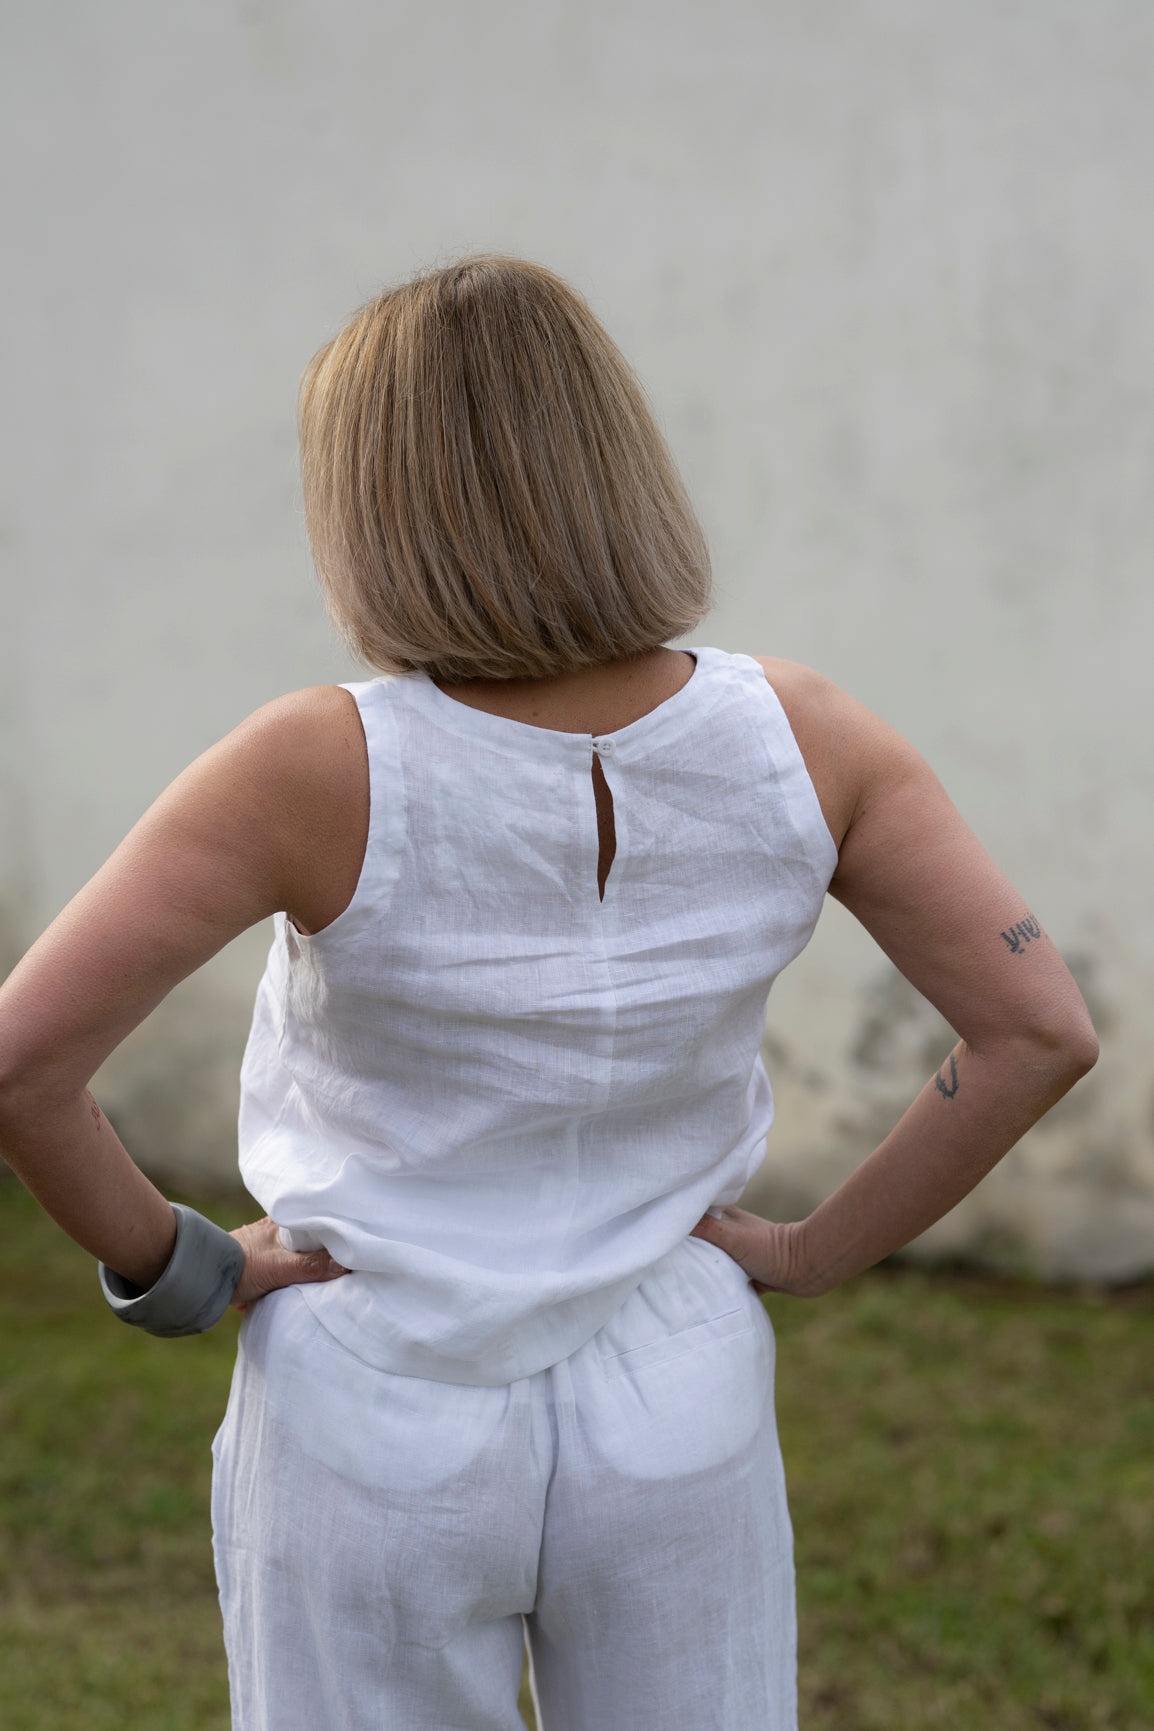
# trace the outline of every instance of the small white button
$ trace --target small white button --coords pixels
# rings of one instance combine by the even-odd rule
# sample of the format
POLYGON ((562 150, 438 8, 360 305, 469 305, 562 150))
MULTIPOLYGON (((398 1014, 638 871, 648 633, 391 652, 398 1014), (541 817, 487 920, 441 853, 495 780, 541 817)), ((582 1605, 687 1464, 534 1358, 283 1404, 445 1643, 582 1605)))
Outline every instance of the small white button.
POLYGON ((615 741, 611 739, 594 740, 594 748, 601 756, 611 756, 615 749, 615 741))

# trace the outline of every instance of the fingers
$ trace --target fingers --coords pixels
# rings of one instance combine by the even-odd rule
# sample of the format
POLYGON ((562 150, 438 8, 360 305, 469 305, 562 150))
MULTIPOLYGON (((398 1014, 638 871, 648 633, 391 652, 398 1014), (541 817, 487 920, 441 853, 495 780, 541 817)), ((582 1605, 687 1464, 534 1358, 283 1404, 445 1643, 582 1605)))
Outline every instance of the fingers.
POLYGON ((762 1225, 760 1217, 754 1216, 731 1204, 719 1215, 707 1212, 692 1230, 691 1235, 702 1238, 733 1254, 748 1242, 750 1226, 758 1227, 762 1225))
POLYGON ((326 1282, 343 1276, 350 1271, 338 1263, 323 1249, 307 1252, 286 1251, 278 1245, 263 1257, 253 1271, 267 1292, 287 1285, 326 1282))
POLYGON ((350 1271, 339 1263, 323 1248, 302 1252, 288 1251, 281 1245, 278 1224, 267 1218, 237 1229, 234 1234, 245 1250, 245 1265, 232 1302, 234 1307, 241 1311, 267 1294, 293 1284, 323 1283, 342 1277, 350 1271))
POLYGON ((294 1258, 289 1283, 316 1282, 338 1278, 350 1271, 335 1261, 326 1250, 320 1250, 304 1253, 284 1253, 294 1258))
POLYGON ((745 1222, 747 1218, 740 1209, 725 1210, 720 1218, 714 1214, 706 1213, 692 1230, 690 1235, 703 1239, 726 1253, 752 1277, 753 1270, 748 1265, 751 1251, 753 1247, 745 1222))
POLYGON ((692 1230, 691 1235, 704 1239, 724 1251, 744 1270, 758 1295, 768 1292, 788 1290, 788 1243, 791 1229, 769 1221, 735 1205, 729 1205, 717 1214, 706 1213, 692 1230))

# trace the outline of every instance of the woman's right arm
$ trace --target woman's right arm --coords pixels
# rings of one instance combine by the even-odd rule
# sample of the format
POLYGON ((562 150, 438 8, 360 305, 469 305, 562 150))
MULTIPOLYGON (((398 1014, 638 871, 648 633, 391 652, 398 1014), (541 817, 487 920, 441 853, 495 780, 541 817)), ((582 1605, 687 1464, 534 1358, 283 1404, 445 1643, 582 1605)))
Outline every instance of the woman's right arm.
POLYGON ((1080 992, 1039 922, 970 832, 925 761, 899 734, 846 694, 810 670, 768 663, 840 850, 830 892, 857 917, 904 976, 938 1009, 960 1040, 881 1145, 805 1220, 783 1226, 731 1207, 719 1220, 707 1215, 694 1232, 726 1249, 762 1288, 812 1297, 828 1291, 910 1242, 954 1207, 1097 1060, 1097 1040, 1080 992))
MULTIPOLYGON (((364 739, 353 698, 340 688, 324 687, 294 694, 266 707, 202 756, 162 794, 108 861, 51 925, 0 988, 0 1153, 53 1218, 81 1245, 139 1288, 150 1288, 169 1263, 178 1230, 171 1206, 129 1156, 87 1089, 95 1069, 172 988, 248 927, 278 910, 290 910, 306 930, 315 930, 341 912, 356 884, 368 821, 368 786, 364 739)), ((236 1233, 248 1260, 237 1291, 238 1303, 293 1280, 328 1278, 328 1259, 319 1253, 297 1257, 281 1248, 270 1223, 256 1223, 236 1233)))

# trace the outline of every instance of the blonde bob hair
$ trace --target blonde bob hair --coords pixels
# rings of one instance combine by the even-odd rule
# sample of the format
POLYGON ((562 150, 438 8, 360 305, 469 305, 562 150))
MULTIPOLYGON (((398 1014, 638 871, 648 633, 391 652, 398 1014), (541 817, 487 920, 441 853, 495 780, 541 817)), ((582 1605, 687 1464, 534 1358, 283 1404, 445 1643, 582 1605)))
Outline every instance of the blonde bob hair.
POLYGON ((311 361, 301 384, 299 418, 305 510, 312 548, 331 616, 357 658, 384 672, 423 671, 446 680, 534 678, 635 656, 690 630, 710 609, 708 550, 679 475, 637 378, 578 293, 546 268, 517 258, 477 254, 386 291, 359 311, 311 361))

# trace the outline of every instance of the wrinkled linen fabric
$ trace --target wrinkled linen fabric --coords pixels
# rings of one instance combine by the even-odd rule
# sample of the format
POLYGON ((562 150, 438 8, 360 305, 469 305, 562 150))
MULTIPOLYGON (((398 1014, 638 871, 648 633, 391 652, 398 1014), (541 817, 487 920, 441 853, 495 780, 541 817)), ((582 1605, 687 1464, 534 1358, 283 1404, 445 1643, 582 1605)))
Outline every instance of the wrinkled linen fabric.
POLYGON ((214 1530, 236 1731, 524 1731, 517 1707, 524 1634, 529 1640, 541 1731, 797 1731, 794 1596, 790 1526, 772 1406, 773 1342, 767 1317, 740 1270, 717 1247, 689 1238, 647 1275, 604 1326, 566 1361, 504 1386, 458 1385, 390 1373, 356 1359, 319 1323, 298 1286, 269 1295, 246 1316, 228 1414, 215 1443, 214 1530))
POLYGON ((242 1067, 241 1174, 292 1248, 326 1247, 352 1274, 271 1294, 246 1314, 229 1410, 215 1446, 214 1526, 236 1731, 519 1731, 517 1680, 527 1634, 545 1731, 796 1731, 792 1548, 772 1402, 773 1335, 741 1269, 715 1247, 687 1235, 706 1209, 736 1200, 759 1160, 774 1108, 760 1050, 769 987, 810 936, 838 856, 778 698, 752 658, 699 647, 687 685, 648 715, 606 737, 560 733, 470 709, 418 674, 352 685, 368 748, 371 809, 364 869, 346 912, 311 938, 280 917, 242 1067), (600 899, 594 753, 612 795, 617 849, 600 899))
POLYGON ((323 1245, 353 1275, 304 1292, 319 1321, 356 1355, 380 1369, 488 1386, 524 1378, 571 1355, 710 1207, 735 1201, 760 1161, 774 1103, 759 1052, 770 985, 810 938, 838 855, 781 705, 753 658, 697 647, 693 675, 675 695, 629 726, 595 740, 490 715, 451 699, 423 674, 352 685, 368 744, 371 808, 365 865, 349 908, 317 936, 302 936, 280 915, 241 1074, 240 1169, 246 1186, 297 1250, 323 1245), (617 851, 600 901, 592 758, 597 751, 613 800, 617 851))

